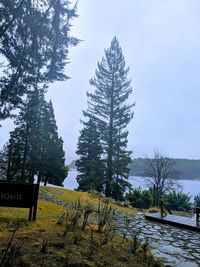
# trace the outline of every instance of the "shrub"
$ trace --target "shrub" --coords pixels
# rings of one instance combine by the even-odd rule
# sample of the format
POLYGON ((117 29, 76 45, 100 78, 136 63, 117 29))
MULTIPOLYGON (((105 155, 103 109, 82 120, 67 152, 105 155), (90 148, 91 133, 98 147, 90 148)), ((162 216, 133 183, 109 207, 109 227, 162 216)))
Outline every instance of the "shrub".
POLYGON ((98 228, 98 232, 102 232, 103 229, 105 225, 111 222, 112 220, 113 215, 114 211, 111 206, 109 200, 105 200, 102 204, 99 200, 99 203, 97 213, 97 220, 98 228))
POLYGON ((130 201, 131 205, 137 208, 149 208, 152 204, 152 198, 151 194, 149 190, 141 190, 140 186, 139 188, 134 189, 126 195, 126 200, 130 201))
POLYGON ((181 191, 177 191, 173 190, 172 192, 164 196, 164 202, 168 208, 172 210, 183 211, 189 211, 192 207, 192 203, 190 202, 191 196, 188 194, 183 193, 181 189, 181 191))
POLYGON ((196 207, 200 207, 200 194, 199 194, 195 196, 194 199, 194 206, 196 207))

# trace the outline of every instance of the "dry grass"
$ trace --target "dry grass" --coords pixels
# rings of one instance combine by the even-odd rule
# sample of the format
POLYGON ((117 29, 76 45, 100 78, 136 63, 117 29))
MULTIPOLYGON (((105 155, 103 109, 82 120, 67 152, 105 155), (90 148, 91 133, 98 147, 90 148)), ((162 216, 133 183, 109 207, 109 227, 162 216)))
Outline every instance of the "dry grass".
MULTIPOLYGON (((102 198, 96 195, 93 195, 86 192, 74 191, 68 189, 62 188, 46 187, 42 186, 41 188, 40 186, 40 194, 46 194, 55 199, 55 200, 59 200, 69 202, 73 202, 77 200, 78 199, 80 199, 82 203, 86 203, 87 202, 92 200, 93 204, 97 206, 99 202, 99 200, 102 200, 102 198)), ((130 208, 120 206, 113 200, 112 199, 111 204, 112 208, 117 209, 115 210, 123 212, 125 213, 130 212, 132 213, 137 211, 139 209, 128 207, 130 208)))
MULTIPOLYGON (((145 255, 139 247, 135 254, 131 252, 131 247, 130 240, 125 241, 118 237, 111 239, 105 245, 100 245, 103 237, 104 233, 91 232, 92 229, 81 231, 81 224, 78 224, 72 231, 68 231, 66 235, 63 235, 65 228, 65 224, 59 225, 56 223, 63 213, 70 212, 69 208, 64 207, 45 201, 40 198, 38 206, 37 222, 27 222, 28 213, 28 209, 4 208, 0 208, 0 265, 3 257, 3 262, 1 266, 21 266, 28 267, 41 266, 45 267, 50 266, 62 267, 67 266, 72 266, 76 267, 87 266, 95 267, 102 266, 128 267, 162 266, 159 262, 153 258, 149 250, 145 255), (5 257, 5 250, 8 246, 10 240, 14 230, 17 230, 12 240, 10 247, 5 257)), ((40 196, 44 193, 52 196, 57 199, 69 202, 75 201, 78 197, 83 202, 87 202, 89 198, 94 205, 98 203, 99 198, 93 196, 92 201, 90 196, 86 193, 76 192, 64 189, 46 187, 48 188, 41 188, 40 196)), ((130 212, 134 211, 120 207, 115 204, 111 205, 117 209, 130 212)))
POLYGON ((150 207, 147 211, 151 213, 160 212, 160 208, 158 207, 150 207))

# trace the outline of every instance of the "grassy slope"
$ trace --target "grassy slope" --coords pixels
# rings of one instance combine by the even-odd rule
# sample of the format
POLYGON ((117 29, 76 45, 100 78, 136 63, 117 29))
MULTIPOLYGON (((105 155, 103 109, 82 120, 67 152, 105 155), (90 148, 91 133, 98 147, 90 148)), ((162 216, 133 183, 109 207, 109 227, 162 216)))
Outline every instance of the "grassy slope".
MULTIPOLYGON (((145 254, 139 249, 134 255, 130 250, 130 241, 127 241, 122 244, 122 239, 118 237, 114 237, 109 243, 100 247, 91 245, 92 237, 95 241, 95 244, 99 244, 101 236, 95 232, 91 238, 91 231, 82 231, 78 225, 73 231, 68 231, 64 237, 65 223, 63 226, 56 224, 61 215, 67 212, 68 208, 57 205, 41 199, 46 195, 52 198, 68 202, 72 202, 79 198, 84 202, 91 201, 94 205, 98 205, 98 198, 89 196, 89 194, 62 189, 50 187, 45 188, 41 186, 38 208, 37 221, 29 223, 27 220, 28 214, 28 209, 4 208, 0 208, 0 266, 9 266, 9 260, 15 266, 92 266, 162 266, 152 257, 149 251, 145 260, 145 254), (17 230, 12 241, 6 257, 4 259, 4 264, 1 265, 2 256, 8 246, 13 230, 17 230)), ((130 212, 130 210, 112 204, 114 208, 124 212, 130 212)))

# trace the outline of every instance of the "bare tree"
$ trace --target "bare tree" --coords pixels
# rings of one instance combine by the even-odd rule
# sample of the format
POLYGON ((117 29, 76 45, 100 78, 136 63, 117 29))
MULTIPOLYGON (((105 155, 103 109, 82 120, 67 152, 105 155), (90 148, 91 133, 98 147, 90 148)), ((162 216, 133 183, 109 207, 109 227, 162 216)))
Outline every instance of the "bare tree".
POLYGON ((177 181, 178 172, 174 169, 175 164, 173 160, 163 155, 158 151, 154 151, 154 158, 150 159, 151 158, 147 158, 145 164, 145 169, 144 174, 147 179, 146 180, 147 185, 151 188, 154 201, 154 205, 159 205, 161 197, 166 193, 180 186, 177 181))

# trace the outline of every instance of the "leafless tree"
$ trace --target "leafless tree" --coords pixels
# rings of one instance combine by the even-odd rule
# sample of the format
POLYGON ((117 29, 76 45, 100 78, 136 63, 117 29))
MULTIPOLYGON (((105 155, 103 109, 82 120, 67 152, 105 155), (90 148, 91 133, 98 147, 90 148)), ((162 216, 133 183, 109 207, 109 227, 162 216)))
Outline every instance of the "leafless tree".
POLYGON ((147 158, 145 164, 145 169, 144 174, 146 178, 146 182, 149 187, 151 188, 152 192, 154 205, 159 205, 160 201, 160 200, 165 193, 169 192, 174 189, 175 189, 181 186, 177 182, 178 173, 175 169, 175 164, 173 160, 157 151, 155 151, 154 154, 154 158, 147 158))

